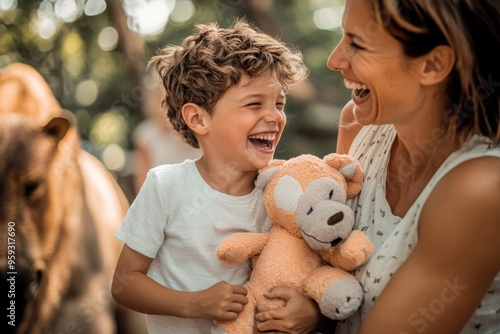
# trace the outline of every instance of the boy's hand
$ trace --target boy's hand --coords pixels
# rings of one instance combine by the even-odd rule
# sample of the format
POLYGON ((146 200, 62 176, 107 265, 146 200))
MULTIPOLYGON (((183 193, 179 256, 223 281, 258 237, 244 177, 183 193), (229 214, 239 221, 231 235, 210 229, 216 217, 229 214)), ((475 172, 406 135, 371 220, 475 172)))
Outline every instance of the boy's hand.
POLYGON ((244 305, 248 304, 247 291, 245 287, 230 284, 224 281, 221 281, 206 289, 198 292, 193 293, 193 297, 189 305, 191 312, 193 318, 222 321, 234 320, 243 309, 244 305))

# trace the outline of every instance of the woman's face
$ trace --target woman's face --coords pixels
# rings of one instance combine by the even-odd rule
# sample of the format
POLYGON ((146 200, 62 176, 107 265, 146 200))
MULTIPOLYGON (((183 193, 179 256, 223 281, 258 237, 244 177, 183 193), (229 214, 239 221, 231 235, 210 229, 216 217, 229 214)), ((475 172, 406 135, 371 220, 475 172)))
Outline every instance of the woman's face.
POLYGON ((412 122, 413 116, 422 106, 424 93, 420 84, 418 74, 423 62, 416 58, 410 58, 404 55, 401 43, 384 30, 383 24, 378 24, 374 16, 371 0, 346 0, 346 5, 343 17, 343 37, 328 59, 328 67, 333 70, 341 71, 347 88, 352 89, 352 98, 355 105, 354 114, 357 122, 362 125, 412 122))

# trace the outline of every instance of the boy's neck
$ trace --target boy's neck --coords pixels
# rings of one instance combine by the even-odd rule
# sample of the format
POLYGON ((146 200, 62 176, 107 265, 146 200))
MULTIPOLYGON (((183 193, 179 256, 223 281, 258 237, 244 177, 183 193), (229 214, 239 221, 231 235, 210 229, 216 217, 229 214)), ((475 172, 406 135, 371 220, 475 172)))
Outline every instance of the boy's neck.
POLYGON ((241 171, 235 168, 231 168, 230 164, 226 163, 218 165, 207 161, 204 156, 196 161, 196 165, 200 174, 206 183, 212 188, 222 193, 234 196, 243 196, 249 194, 254 190, 255 186, 254 182, 258 171, 241 171))

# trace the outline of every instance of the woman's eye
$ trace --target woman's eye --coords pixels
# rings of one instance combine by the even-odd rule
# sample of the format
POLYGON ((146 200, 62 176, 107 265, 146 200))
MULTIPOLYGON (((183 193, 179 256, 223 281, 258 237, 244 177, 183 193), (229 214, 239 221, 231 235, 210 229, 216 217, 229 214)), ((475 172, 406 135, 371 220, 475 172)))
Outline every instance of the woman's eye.
POLYGON ((359 50, 363 50, 365 48, 363 48, 354 42, 351 42, 350 45, 352 48, 359 50))

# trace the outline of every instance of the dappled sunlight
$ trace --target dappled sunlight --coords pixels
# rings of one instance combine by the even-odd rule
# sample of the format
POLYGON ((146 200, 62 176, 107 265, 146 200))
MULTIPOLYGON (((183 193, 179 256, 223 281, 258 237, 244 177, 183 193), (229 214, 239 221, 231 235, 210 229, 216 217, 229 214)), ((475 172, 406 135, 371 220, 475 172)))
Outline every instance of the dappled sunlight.
POLYGON ((336 6, 332 6, 320 8, 314 11, 313 18, 314 23, 319 29, 328 30, 332 30, 340 27, 342 18, 343 6, 340 5, 336 6))
POLYGON ((113 27, 110 26, 108 27, 103 28, 99 34, 98 39, 97 41, 101 49, 105 51, 110 51, 116 48, 118 44, 118 42, 119 36, 117 30, 113 27))
POLYGON ((78 103, 82 106, 89 106, 93 104, 96 100, 98 96, 99 90, 98 86, 96 82, 92 80, 85 80, 81 82, 76 86, 75 94, 75 98, 78 103))
POLYGON ((110 144, 103 149, 102 156, 102 160, 105 166, 110 170, 114 172, 118 172, 124 168, 126 163, 126 158, 124 150, 120 146, 116 144, 110 144))
POLYGON ((124 9, 128 17, 128 26, 130 29, 143 36, 156 35, 163 31, 168 21, 170 14, 174 8, 176 0, 123 0, 124 9))
POLYGON ((7 11, 13 9, 17 7, 17 0, 0 0, 0 10, 3 11, 7 11))
POLYGON ((121 143, 125 138, 127 127, 127 123, 123 116, 116 111, 112 110, 100 114, 93 119, 92 123, 92 127, 90 131, 90 140, 95 144, 103 146, 111 144, 121 143))
POLYGON ((83 0, 57 0, 54 4, 54 14, 65 23, 70 23, 75 21, 83 12, 83 0))
POLYGON ((194 15, 195 11, 195 7, 192 1, 190 0, 178 0, 174 8, 174 9, 170 15, 171 20, 178 23, 183 23, 189 20, 194 15))

